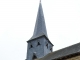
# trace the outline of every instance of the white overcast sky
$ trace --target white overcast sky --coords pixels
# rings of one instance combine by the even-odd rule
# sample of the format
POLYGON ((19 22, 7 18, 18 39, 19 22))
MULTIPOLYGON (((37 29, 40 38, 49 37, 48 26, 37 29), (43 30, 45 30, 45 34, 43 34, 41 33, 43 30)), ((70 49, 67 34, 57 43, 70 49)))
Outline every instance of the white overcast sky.
MULTIPOLYGON (((27 42, 29 38, 30 39, 33 34, 36 18, 39 4, 39 0, 0 0, 0 60, 25 60, 26 56, 27 49, 27 45, 26 40, 27 42)), ((71 45, 75 44, 80 42, 80 0, 42 0, 42 4, 45 18, 45 20, 47 28, 48 36, 50 40, 54 45, 53 49, 54 51, 71 45)))

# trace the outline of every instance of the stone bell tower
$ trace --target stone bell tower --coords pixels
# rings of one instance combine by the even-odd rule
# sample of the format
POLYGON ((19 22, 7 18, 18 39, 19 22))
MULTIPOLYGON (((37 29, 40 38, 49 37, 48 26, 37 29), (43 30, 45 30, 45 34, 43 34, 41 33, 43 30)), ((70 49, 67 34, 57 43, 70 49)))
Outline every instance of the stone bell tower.
POLYGON ((28 45, 27 52, 26 60, 33 60, 39 58, 41 58, 51 52, 52 52, 53 45, 48 38, 47 33, 45 22, 43 11, 41 2, 40 0, 39 7, 37 17, 34 31, 33 36, 27 41, 28 45))

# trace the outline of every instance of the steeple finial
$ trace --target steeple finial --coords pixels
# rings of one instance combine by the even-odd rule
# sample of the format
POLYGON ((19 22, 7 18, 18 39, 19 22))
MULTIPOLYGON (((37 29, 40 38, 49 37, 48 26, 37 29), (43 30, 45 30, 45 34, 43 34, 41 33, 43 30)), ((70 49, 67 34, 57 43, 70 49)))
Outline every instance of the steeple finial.
POLYGON ((41 4, 41 0, 40 0, 40 2, 41 4))

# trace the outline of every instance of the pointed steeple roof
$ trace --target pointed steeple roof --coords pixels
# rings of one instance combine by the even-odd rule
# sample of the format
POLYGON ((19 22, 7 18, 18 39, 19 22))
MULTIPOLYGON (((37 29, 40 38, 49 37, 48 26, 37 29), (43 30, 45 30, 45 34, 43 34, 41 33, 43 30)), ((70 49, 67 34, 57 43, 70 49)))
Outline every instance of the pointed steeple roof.
POLYGON ((35 26, 34 33, 30 40, 31 40, 38 37, 45 35, 47 38, 47 33, 46 28, 44 16, 42 7, 41 0, 40 0, 38 12, 36 22, 35 26))

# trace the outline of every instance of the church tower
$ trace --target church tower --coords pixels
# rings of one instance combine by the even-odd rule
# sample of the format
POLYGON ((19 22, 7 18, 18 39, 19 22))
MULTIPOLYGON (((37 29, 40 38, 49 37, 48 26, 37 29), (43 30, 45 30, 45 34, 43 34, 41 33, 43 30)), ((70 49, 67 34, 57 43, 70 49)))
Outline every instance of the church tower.
POLYGON ((27 50, 27 55, 26 60, 33 60, 39 58, 41 58, 51 52, 52 52, 53 45, 48 38, 46 27, 45 22, 43 11, 41 2, 40 0, 39 7, 37 17, 34 31, 33 36, 27 41, 28 45, 27 50))

